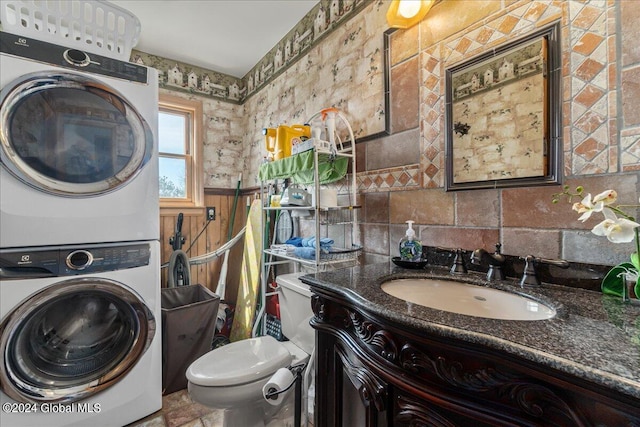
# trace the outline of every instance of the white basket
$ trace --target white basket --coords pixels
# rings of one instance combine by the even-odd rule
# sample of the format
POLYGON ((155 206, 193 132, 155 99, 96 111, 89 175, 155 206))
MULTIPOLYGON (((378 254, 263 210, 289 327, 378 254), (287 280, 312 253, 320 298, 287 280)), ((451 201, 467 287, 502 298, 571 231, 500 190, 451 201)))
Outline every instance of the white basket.
POLYGON ((133 47, 137 44, 141 28, 139 19, 126 10, 102 0, 1 0, 0 15, 3 31, 35 39, 85 51, 112 58, 128 61, 133 47))

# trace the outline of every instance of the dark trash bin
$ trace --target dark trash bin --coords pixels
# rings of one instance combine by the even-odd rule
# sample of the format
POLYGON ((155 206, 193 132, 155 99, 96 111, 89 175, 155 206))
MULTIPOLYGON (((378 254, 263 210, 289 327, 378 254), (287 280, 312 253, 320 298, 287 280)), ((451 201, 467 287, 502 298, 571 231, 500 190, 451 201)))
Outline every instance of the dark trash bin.
POLYGON ((214 334, 220 297, 200 284, 161 289, 162 346, 162 358, 163 364, 162 381, 163 395, 184 389, 187 385, 186 372, 191 363, 204 354, 210 351, 214 334))

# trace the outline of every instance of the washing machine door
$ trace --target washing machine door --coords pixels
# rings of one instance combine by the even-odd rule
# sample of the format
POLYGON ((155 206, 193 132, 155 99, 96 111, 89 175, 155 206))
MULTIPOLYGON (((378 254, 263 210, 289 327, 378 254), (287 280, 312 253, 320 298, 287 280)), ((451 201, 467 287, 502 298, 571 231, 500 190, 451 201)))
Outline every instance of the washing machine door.
POLYGON ((150 159, 153 149, 153 135, 147 123, 126 98, 109 86, 88 76, 64 72, 49 74, 40 72, 26 75, 5 86, 0 93, 0 161, 14 176, 36 189, 57 195, 71 197, 84 197, 102 194, 115 190, 131 181, 150 159))
POLYGON ((154 316, 141 299, 124 284, 108 279, 84 277, 66 280, 44 289, 28 298, 5 318, 0 326, 0 378, 3 391, 14 400, 24 402, 51 402, 70 403, 85 398, 115 384, 129 372, 146 351, 155 334, 156 326, 154 316))

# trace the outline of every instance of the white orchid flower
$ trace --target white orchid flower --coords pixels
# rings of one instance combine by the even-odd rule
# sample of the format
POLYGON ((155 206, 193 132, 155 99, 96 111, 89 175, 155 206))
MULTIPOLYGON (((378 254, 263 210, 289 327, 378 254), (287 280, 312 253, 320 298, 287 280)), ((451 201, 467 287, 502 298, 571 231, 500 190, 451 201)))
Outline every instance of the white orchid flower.
POLYGON ((605 206, 613 204, 617 199, 617 192, 614 190, 607 190, 601 193, 600 193, 593 198, 593 203, 603 202, 605 206))
POLYGON ((574 203, 572 209, 582 214, 578 219, 583 222, 590 218, 591 214, 594 212, 601 212, 605 205, 603 200, 600 200, 594 203, 592 201, 590 192, 581 202, 574 203))
POLYGON ((625 218, 619 218, 611 211, 607 209, 603 213, 606 218, 592 229, 592 233, 599 236, 606 236, 609 241, 613 243, 627 243, 633 241, 635 237, 634 229, 640 226, 640 224, 625 218))
POLYGON ((603 211, 604 207, 613 203, 617 200, 617 192, 614 190, 606 190, 592 198, 590 193, 580 202, 574 204, 572 209, 582 214, 579 218, 580 221, 584 222, 591 217, 592 212, 599 212, 603 211))

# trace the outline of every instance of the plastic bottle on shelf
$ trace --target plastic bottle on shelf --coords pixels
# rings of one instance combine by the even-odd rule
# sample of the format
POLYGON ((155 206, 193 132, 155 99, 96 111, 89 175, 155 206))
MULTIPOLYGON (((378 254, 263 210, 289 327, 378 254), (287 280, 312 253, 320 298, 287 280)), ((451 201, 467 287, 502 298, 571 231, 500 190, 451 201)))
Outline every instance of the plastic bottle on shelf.
POLYGON ((420 241, 416 238, 415 231, 412 227, 413 221, 409 220, 405 222, 409 225, 405 235, 400 241, 399 245, 399 249, 401 260, 408 261, 420 261, 422 254, 422 245, 420 241))

